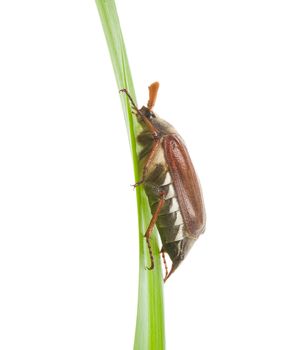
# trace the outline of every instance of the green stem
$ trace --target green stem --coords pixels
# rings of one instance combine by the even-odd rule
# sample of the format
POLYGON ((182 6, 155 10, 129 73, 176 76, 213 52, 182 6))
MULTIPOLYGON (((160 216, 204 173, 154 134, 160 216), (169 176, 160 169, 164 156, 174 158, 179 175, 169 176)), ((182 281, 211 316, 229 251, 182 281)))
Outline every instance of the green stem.
MULTIPOLYGON (((155 262, 155 268, 151 271, 146 270, 145 267, 150 265, 150 260, 145 241, 143 237, 150 220, 151 215, 146 195, 141 186, 136 189, 138 213, 139 239, 139 281, 138 298, 137 319, 134 346, 134 350, 165 350, 164 306, 163 308, 163 288, 162 271, 159 253, 159 249, 155 231, 152 237, 152 246, 155 262)), ((127 88, 132 97, 136 101, 134 88, 128 61, 124 42, 114 0, 96 0, 97 5, 103 27, 109 50, 117 83, 118 89, 127 88)), ((121 95, 121 101, 130 142, 134 168, 135 181, 139 180, 138 152, 136 140, 136 136, 140 129, 136 120, 132 115, 129 102, 125 95, 121 95)))

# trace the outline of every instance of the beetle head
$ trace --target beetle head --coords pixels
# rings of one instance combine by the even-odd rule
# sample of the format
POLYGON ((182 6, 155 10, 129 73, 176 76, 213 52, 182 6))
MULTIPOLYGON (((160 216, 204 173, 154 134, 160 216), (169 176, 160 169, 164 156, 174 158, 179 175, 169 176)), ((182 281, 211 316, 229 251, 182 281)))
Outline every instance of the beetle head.
POLYGON ((150 120, 154 118, 156 118, 156 116, 154 112, 145 106, 143 106, 140 110, 141 117, 142 116, 150 120))

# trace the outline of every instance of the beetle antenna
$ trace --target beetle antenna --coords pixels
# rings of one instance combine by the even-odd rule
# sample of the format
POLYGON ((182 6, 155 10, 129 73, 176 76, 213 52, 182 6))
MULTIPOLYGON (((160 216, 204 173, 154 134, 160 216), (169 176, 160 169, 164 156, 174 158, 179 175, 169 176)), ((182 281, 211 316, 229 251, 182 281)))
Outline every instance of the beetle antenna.
POLYGON ((149 252, 151 262, 151 266, 149 267, 145 267, 149 270, 155 269, 154 268, 154 259, 152 250, 149 238, 147 237, 146 236, 146 240, 149 252))
POLYGON ((154 107, 156 100, 159 87, 159 82, 155 82, 151 84, 148 89, 149 89, 149 99, 147 105, 147 106, 150 111, 154 107))
POLYGON ((131 96, 126 88, 122 88, 124 89, 120 89, 119 92, 121 93, 125 93, 129 99, 131 103, 137 112, 141 114, 131 96))

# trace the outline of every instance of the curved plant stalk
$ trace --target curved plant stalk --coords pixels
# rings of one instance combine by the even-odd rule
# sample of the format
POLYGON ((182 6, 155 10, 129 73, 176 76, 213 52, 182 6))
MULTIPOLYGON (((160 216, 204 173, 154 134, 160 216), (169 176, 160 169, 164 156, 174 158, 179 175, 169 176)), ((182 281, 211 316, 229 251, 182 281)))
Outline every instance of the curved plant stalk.
MULTIPOLYGON (((141 186, 136 189, 138 213, 139 237, 139 279, 138 300, 137 319, 134 346, 134 350, 161 350, 165 349, 163 294, 162 268, 160 261, 158 244, 155 231, 152 237, 152 246, 155 262, 155 268, 151 271, 146 271, 145 266, 150 266, 150 260, 145 241, 143 237, 148 226, 151 216, 147 198, 141 186)), ((134 89, 126 52, 122 34, 114 0, 96 0, 97 5, 103 27, 109 50, 117 83, 119 89, 126 88, 136 102, 134 89)), ((139 125, 131 112, 130 105, 125 95, 121 95, 121 101, 123 109, 130 142, 134 169, 135 181, 140 180, 139 172, 137 150, 136 136, 139 131, 139 125)))

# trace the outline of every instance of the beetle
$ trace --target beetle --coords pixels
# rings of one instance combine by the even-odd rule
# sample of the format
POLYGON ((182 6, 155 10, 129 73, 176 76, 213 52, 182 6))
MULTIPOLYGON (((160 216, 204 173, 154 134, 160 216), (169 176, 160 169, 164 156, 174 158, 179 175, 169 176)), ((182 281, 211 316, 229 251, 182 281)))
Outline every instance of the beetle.
POLYGON ((165 266, 165 282, 181 263, 199 236, 204 233, 206 224, 206 213, 199 180, 184 142, 173 126, 158 116, 153 110, 156 100, 160 83, 156 82, 149 86, 149 99, 147 105, 139 110, 126 88, 119 91, 125 93, 131 103, 133 111, 142 127, 142 130, 137 137, 137 141, 142 147, 139 156, 139 164, 141 179, 134 186, 143 185, 149 202, 152 218, 144 236, 149 250, 151 266, 146 269, 152 270, 154 266, 154 260, 150 240, 155 225, 157 226, 162 242, 161 252, 165 266), (172 262, 171 270, 168 274, 164 253, 168 254, 172 262))

